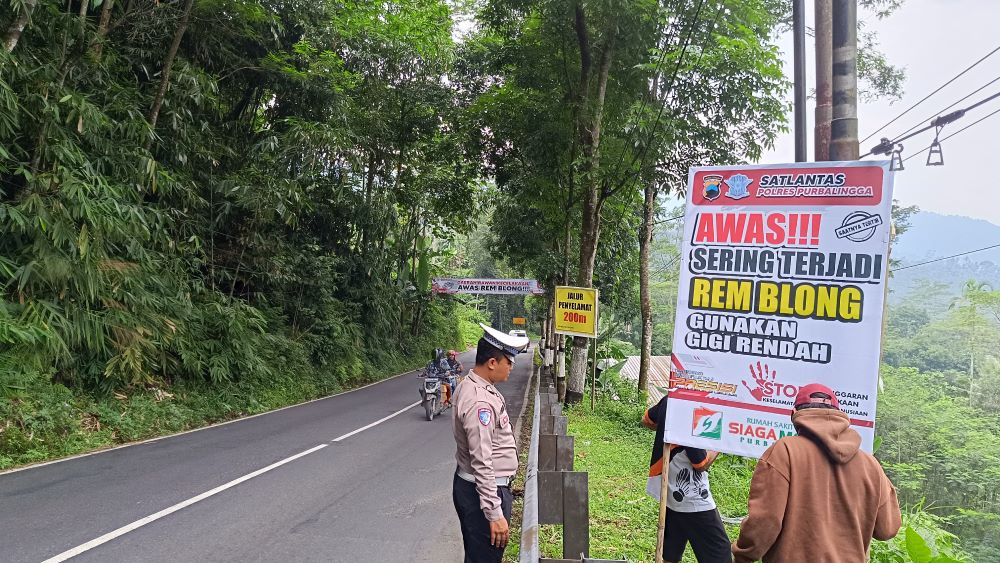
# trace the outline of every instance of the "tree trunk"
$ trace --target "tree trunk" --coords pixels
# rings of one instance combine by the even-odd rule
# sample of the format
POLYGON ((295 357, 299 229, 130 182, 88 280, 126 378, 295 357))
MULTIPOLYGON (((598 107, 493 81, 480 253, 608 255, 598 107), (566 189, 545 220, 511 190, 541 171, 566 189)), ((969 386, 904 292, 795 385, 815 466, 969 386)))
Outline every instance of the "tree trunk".
MULTIPOLYGON (((546 340, 544 364, 545 368, 545 375, 550 376, 553 372, 555 349, 554 316, 554 300, 551 292, 548 301, 546 332, 545 336, 546 340)), ((550 287, 554 287, 555 284, 550 284, 550 287)))
POLYGON ((651 305, 649 270, 650 253, 652 241, 656 193, 656 188, 654 182, 649 182, 645 187, 643 213, 643 223, 640 236, 640 300, 642 324, 642 330, 638 387, 639 397, 644 397, 647 392, 651 351, 652 331, 653 327, 651 305))
POLYGON ((182 16, 175 33, 161 72, 161 82, 150 109, 147 119, 150 125, 150 135, 146 144, 147 150, 151 147, 159 114, 169 83, 172 66, 176 57, 181 42, 189 23, 194 0, 186 0, 182 16))
POLYGON ((104 0, 97 31, 97 35, 92 47, 95 60, 100 60, 102 56, 104 41, 108 33, 112 8, 115 0, 104 0))
MULTIPOLYGON (((86 29, 87 12, 90 4, 90 0, 81 0, 79 9, 80 29, 80 44, 82 47, 81 52, 85 54, 88 48, 86 40, 86 36, 87 28, 86 29)), ((77 133, 82 135, 84 131, 82 114, 78 116, 76 129, 77 133)))
MULTIPOLYGON (((584 154, 583 197, 583 216, 580 239, 580 258, 578 282, 581 287, 592 287, 597 248, 600 232, 600 216, 604 201, 599 194, 600 140, 604 105, 610 68, 614 52, 617 30, 617 23, 612 19, 608 25, 606 43, 602 51, 597 80, 597 92, 581 113, 581 144, 584 154)), ((572 354, 565 400, 568 404, 582 401, 586 380, 587 356, 590 341, 583 337, 574 337, 572 354)), ((589 44, 582 6, 578 3, 576 21, 581 53, 589 44)), ((581 56, 581 60, 590 58, 581 56)))
POLYGON ((372 196, 376 172, 376 155, 374 151, 370 155, 367 173, 364 182, 364 214, 362 220, 361 231, 361 241, 360 248, 363 253, 367 253, 369 246, 370 232, 373 221, 372 196))
MULTIPOLYGON (((567 200, 567 204, 565 216, 565 237, 563 249, 563 273, 562 284, 568 286, 570 283, 570 268, 572 241, 571 221, 572 195, 572 186, 570 186, 570 192, 567 200)), ((559 401, 564 401, 567 387, 566 380, 566 367, 565 356, 567 352, 566 347, 566 338, 560 334, 556 339, 557 344, 556 361, 556 388, 559 401)))
POLYGON ((23 4, 23 10, 10 24, 4 34, 4 47, 8 53, 12 52, 18 43, 22 33, 29 20, 32 13, 37 3, 37 0, 25 0, 23 4))

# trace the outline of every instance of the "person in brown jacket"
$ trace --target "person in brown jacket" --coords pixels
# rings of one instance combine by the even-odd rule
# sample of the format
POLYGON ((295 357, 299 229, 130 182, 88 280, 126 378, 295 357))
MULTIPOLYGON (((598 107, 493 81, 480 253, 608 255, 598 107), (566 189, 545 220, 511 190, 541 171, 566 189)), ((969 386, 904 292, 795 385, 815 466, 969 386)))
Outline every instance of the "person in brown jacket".
POLYGON ((810 384, 799 389, 792 420, 798 434, 780 439, 765 452, 759 461, 751 481, 748 514, 741 525, 739 537, 732 547, 735 563, 812 561, 826 563, 854 563, 867 561, 870 539, 889 540, 896 535, 901 526, 901 515, 895 489, 874 457, 860 450, 861 437, 850 425, 850 418, 839 409, 839 403, 834 392, 822 384, 810 384))

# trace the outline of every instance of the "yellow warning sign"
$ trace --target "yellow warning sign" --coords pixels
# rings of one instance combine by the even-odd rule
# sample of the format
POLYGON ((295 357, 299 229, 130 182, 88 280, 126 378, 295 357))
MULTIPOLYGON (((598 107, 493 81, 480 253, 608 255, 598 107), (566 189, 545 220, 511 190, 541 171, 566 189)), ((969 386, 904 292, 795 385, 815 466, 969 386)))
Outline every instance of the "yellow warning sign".
POLYGON ((585 288, 560 286, 555 288, 555 333, 592 338, 597 338, 598 306, 598 290, 591 288, 585 288))
POLYGON ((515 325, 525 325, 526 323, 526 318, 522 317, 514 317, 511 322, 515 325))

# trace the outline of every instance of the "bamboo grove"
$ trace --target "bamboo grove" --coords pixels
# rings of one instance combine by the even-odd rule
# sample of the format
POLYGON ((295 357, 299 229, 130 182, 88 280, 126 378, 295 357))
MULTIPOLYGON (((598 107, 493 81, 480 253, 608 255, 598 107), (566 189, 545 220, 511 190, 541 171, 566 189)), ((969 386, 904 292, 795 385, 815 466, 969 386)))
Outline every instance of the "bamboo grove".
MULTIPOLYGON (((463 3, 447 0, 2 0, 0 56, 0 366, 13 390, 35 377, 102 391, 181 380, 222 382, 314 367, 343 383, 372 366, 387 366, 457 337, 456 319, 471 314, 461 303, 430 296, 431 275, 464 266, 457 238, 486 233, 489 258, 511 275, 534 276, 550 287, 559 283, 601 287, 602 299, 624 324, 641 315, 645 358, 652 341, 648 261, 662 196, 680 194, 689 165, 755 161, 785 127, 787 81, 776 42, 790 11, 788 0, 487 0, 463 3)), ((569 401, 581 398, 588 341, 574 339, 569 379, 569 401)), ((540 318, 545 304, 529 304, 540 318)))
POLYGON ((454 304, 431 302, 428 289, 437 239, 470 229, 482 198, 475 132, 462 125, 469 99, 447 78, 457 60, 450 9, 441 1, 380 2, 197 0, 6 0, 0 4, 0 22, 5 48, 0 51, 0 379, 5 391, 22 389, 37 377, 95 390, 186 380, 221 382, 313 366, 343 384, 373 365, 386 366, 403 357, 423 357, 432 342, 455 342, 454 304))

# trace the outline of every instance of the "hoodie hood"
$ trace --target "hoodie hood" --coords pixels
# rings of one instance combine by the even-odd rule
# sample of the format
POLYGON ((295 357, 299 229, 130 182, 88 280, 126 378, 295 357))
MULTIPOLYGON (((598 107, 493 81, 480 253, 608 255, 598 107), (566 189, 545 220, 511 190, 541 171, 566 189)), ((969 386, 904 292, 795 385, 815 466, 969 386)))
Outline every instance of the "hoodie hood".
POLYGON ((839 464, 845 464, 855 457, 860 447, 861 441, 860 435, 850 427, 850 420, 847 414, 835 409, 827 409, 811 408, 792 413, 792 421, 798 433, 811 439, 821 447, 832 461, 839 464))

